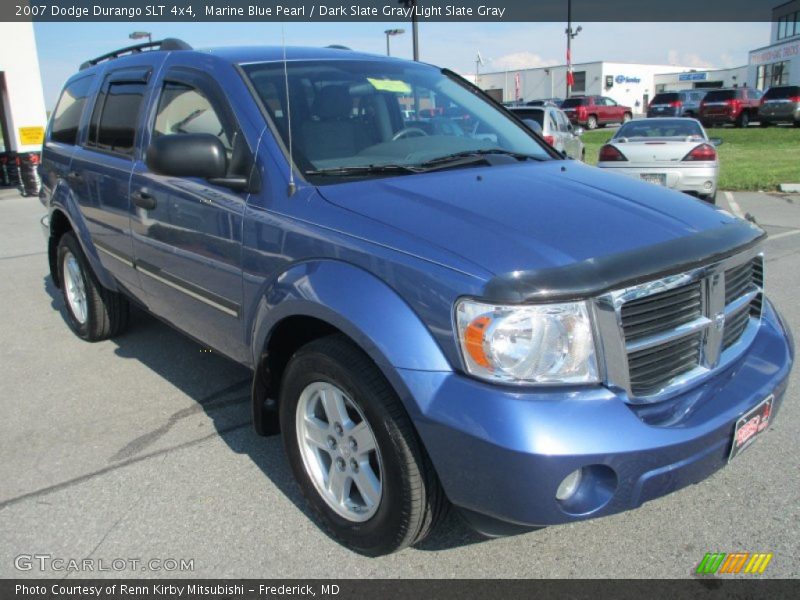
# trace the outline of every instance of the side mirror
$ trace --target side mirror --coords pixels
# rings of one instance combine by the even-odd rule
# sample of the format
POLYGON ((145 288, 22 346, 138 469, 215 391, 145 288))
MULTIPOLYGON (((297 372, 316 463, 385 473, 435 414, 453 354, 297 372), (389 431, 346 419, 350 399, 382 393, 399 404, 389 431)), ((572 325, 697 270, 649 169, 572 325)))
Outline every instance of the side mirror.
POLYGON ((579 137, 583 135, 585 132, 584 128, 579 126, 573 130, 574 135, 579 137))
POLYGON ((717 147, 723 144, 723 140, 720 138, 710 138, 709 141, 714 147, 717 147))
POLYGON ((179 177, 194 177, 206 179, 222 179, 227 175, 227 157, 225 148, 221 141, 215 136, 210 134, 171 134, 157 137, 151 144, 146 153, 146 164, 151 171, 158 174, 179 177))
POLYGON ((208 180, 212 184, 227 187, 236 191, 246 191, 252 186, 246 177, 228 177, 228 162, 226 150, 220 139, 211 134, 171 134, 157 137, 151 144, 146 153, 146 164, 151 171, 158 174, 179 177, 194 177, 208 180))

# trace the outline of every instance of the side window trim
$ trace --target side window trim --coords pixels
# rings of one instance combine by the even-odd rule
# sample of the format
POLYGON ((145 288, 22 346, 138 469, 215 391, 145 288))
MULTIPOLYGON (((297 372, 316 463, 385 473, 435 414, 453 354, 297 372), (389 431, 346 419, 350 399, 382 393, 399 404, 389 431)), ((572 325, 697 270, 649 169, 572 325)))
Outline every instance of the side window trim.
POLYGON ((93 100, 92 109, 87 123, 86 131, 78 145, 85 150, 133 161, 135 156, 142 113, 146 105, 150 90, 147 84, 153 69, 149 67, 129 67, 115 70, 106 74, 93 100), (98 147, 90 138, 92 131, 92 124, 97 120, 97 135, 108 95, 108 91, 113 84, 142 84, 144 87, 142 100, 139 106, 139 110, 135 118, 134 139, 131 153, 123 153, 98 147))

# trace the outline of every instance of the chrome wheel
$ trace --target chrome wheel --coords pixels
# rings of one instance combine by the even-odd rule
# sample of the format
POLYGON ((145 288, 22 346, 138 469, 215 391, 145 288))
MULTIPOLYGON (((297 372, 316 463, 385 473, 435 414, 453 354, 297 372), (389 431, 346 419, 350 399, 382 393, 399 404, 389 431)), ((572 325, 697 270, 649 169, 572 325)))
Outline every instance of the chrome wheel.
POLYGON ((354 522, 365 522, 375 514, 380 504, 383 492, 381 459, 374 433, 359 407, 339 388, 329 382, 316 382, 308 385, 300 395, 295 416, 297 440, 305 469, 317 491, 324 500, 339 516, 354 522))
POLYGON ((67 251, 64 255, 62 265, 63 283, 66 294, 67 301, 72 314, 78 323, 82 325, 86 323, 88 314, 87 297, 84 280, 80 265, 75 257, 71 252, 67 251))

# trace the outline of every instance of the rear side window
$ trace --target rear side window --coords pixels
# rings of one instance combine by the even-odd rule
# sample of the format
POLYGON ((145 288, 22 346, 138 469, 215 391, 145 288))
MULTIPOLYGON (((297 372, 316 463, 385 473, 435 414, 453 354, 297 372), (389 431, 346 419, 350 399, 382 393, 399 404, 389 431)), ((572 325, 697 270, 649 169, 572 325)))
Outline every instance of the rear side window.
POLYGON ((102 150, 132 157, 134 147, 136 127, 139 113, 145 91, 145 83, 118 82, 109 84, 106 93, 99 95, 90 127, 89 139, 86 145, 102 150))
POLYGON ((719 102, 736 99, 736 90, 718 90, 714 91, 708 92, 704 98, 705 102, 719 102))
POLYGON ((567 98, 562 104, 562 108, 569 108, 586 105, 589 101, 585 98, 567 98))
POLYGON ((86 100, 94 78, 92 75, 78 79, 66 86, 59 99, 53 115, 50 137, 51 141, 72 145, 76 143, 77 134, 86 100))
POLYGON ((771 87, 764 95, 764 99, 785 99, 795 97, 800 97, 800 86, 783 86, 779 87, 771 87))

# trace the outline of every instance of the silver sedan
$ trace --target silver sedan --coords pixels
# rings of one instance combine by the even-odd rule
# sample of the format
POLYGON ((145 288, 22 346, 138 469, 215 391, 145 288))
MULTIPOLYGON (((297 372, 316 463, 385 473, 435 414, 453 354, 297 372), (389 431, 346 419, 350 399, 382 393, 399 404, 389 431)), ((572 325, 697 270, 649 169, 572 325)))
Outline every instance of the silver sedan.
POLYGON ((700 121, 688 118, 649 118, 630 121, 621 127, 609 141, 600 150, 598 167, 691 194, 713 203, 716 199, 719 164, 716 148, 723 140, 709 138, 700 121))

